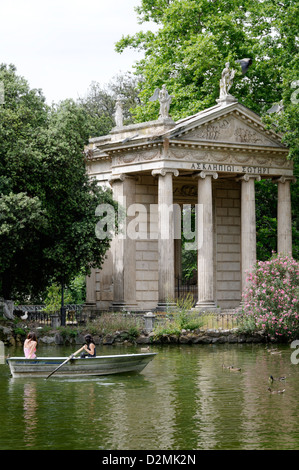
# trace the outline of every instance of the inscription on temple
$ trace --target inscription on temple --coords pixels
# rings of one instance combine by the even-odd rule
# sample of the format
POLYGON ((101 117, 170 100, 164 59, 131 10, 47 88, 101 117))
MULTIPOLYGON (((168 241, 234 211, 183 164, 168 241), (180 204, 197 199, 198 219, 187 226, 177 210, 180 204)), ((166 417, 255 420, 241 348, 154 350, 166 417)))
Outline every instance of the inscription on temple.
POLYGON ((269 174, 269 168, 257 166, 238 165, 222 164, 204 163, 198 162, 191 164, 191 169, 205 171, 229 172, 238 173, 243 173, 264 174, 269 174))

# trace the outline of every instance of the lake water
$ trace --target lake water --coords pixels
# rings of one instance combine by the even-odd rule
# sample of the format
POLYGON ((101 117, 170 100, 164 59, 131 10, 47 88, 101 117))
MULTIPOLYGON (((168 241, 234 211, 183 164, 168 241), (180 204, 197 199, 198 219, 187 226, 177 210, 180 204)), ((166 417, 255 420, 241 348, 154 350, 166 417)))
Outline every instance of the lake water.
MULTIPOLYGON (((11 378, 8 365, 0 365, 0 449, 57 450, 149 450, 194 450, 299 449, 299 365, 293 364, 290 357, 294 350, 288 345, 278 346, 282 355, 271 355, 263 345, 212 345, 152 346, 151 350, 159 354, 140 374, 125 374, 112 376, 83 378, 60 378, 54 375, 48 380, 40 378, 11 378), (272 390, 285 389, 283 394, 272 394, 268 391, 270 374, 275 377, 286 376, 286 381, 271 384, 272 390), (241 372, 233 372, 222 368, 223 364, 241 367, 241 372)), ((39 356, 69 356, 77 347, 45 346, 38 348, 39 356)), ((140 352, 140 347, 110 346, 97 346, 97 354, 118 354, 140 352)), ((6 348, 6 354, 22 356, 22 349, 6 348)))

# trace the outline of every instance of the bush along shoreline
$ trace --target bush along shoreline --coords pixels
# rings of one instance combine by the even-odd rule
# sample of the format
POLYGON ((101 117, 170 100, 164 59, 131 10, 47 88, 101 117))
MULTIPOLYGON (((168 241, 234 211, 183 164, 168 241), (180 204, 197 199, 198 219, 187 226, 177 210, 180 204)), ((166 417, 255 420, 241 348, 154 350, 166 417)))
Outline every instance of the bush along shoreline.
POLYGON ((148 332, 141 328, 131 327, 127 329, 105 332, 94 327, 90 328, 61 327, 54 329, 47 327, 35 327, 32 325, 22 323, 17 325, 6 321, 4 325, 0 325, 0 340, 7 346, 22 346, 29 331, 35 331, 39 344, 60 345, 77 345, 84 344, 84 335, 91 332, 96 344, 105 346, 121 344, 144 346, 170 344, 207 344, 240 343, 269 343, 286 342, 281 339, 273 337, 264 331, 258 331, 251 333, 241 331, 237 328, 227 329, 203 329, 199 328, 194 330, 184 329, 180 331, 170 332, 156 331, 148 332))
POLYGON ((248 283, 243 295, 243 301, 241 306, 237 313, 238 321, 244 330, 252 332, 261 330, 270 336, 282 341, 289 341, 299 337, 299 262, 290 256, 273 253, 270 260, 258 262, 252 271, 248 276, 248 283))

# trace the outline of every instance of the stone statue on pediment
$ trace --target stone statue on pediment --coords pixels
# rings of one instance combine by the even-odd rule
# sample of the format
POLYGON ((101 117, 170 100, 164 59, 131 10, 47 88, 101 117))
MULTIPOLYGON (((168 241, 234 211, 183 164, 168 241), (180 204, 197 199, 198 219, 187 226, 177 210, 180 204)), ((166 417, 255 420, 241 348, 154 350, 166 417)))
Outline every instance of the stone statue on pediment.
POLYGON ((226 104, 230 104, 238 101, 237 100, 237 99, 229 93, 230 90, 233 84, 233 80, 235 75, 235 70, 234 70, 230 68, 230 64, 231 63, 227 62, 224 69, 223 69, 220 81, 220 95, 219 99, 215 100, 221 105, 226 104))
POLYGON ((154 101, 159 100, 160 104, 159 117, 161 119, 165 119, 169 118, 169 110, 172 99, 172 96, 168 94, 168 92, 166 89, 166 85, 162 85, 162 89, 156 88, 155 92, 154 93, 149 99, 149 101, 154 101))
POLYGON ((121 98, 122 97, 118 96, 116 101, 115 116, 114 114, 116 127, 123 127, 123 112, 121 98))
POLYGON ((231 87, 233 83, 233 81, 235 74, 235 70, 234 70, 230 68, 230 64, 231 63, 227 62, 224 69, 223 68, 222 75, 220 81, 220 99, 226 98, 227 96, 231 96, 229 93, 231 87))

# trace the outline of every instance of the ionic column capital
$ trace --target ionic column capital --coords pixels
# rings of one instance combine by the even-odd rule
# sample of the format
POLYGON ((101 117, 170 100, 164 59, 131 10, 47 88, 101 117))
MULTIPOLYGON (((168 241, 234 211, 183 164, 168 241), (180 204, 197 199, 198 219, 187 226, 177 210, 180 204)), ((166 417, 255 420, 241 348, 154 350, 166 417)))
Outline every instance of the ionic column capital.
POLYGON ((218 177, 218 173, 213 171, 202 171, 198 173, 197 172, 194 176, 193 174, 193 178, 199 178, 204 179, 208 176, 211 176, 213 179, 217 179, 218 177))
POLYGON ((295 183, 297 181, 296 177, 292 176, 285 176, 283 175, 278 178, 273 178, 272 181, 274 183, 280 183, 285 184, 286 182, 295 183))
POLYGON ((245 174, 241 176, 237 178, 236 177, 236 181, 241 181, 248 182, 252 179, 256 180, 257 181, 261 181, 261 177, 262 176, 258 175, 245 174))
POLYGON ((152 176, 167 176, 165 175, 169 173, 173 174, 175 177, 179 176, 179 171, 176 169, 172 169, 164 168, 162 169, 158 169, 152 170, 152 176))
POLYGON ((111 175, 108 180, 109 184, 112 186, 115 182, 119 182, 120 180, 122 183, 125 179, 126 175, 124 174, 119 174, 115 175, 111 175))
POLYGON ((119 181, 123 182, 127 179, 131 179, 136 180, 136 178, 134 175, 130 175, 123 173, 121 174, 117 174, 111 175, 108 179, 109 184, 112 186, 115 182, 119 182, 119 181))

